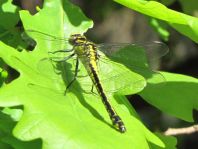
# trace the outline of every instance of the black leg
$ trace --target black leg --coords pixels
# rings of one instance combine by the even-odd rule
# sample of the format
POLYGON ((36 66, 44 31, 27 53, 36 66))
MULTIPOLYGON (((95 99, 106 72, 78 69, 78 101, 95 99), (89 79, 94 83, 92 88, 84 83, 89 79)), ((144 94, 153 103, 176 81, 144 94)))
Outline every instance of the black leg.
POLYGON ((54 54, 56 53, 63 52, 72 52, 74 50, 72 49, 68 50, 60 50, 52 52, 48 52, 54 54))
POLYGON ((68 56, 63 58, 64 59, 58 60, 57 60, 53 58, 51 60, 55 62, 62 62, 66 61, 75 55, 75 53, 72 54, 68 56))
POLYGON ((94 94, 98 96, 98 94, 94 92, 94 84, 92 84, 91 93, 92 94, 94 94))
POLYGON ((67 86, 64 94, 65 95, 70 86, 73 84, 77 77, 78 71, 79 62, 78 57, 76 61, 75 72, 74 77, 71 81, 67 86))
POLYGON ((94 90, 94 84, 92 84, 91 93, 94 93, 93 88, 94 90))

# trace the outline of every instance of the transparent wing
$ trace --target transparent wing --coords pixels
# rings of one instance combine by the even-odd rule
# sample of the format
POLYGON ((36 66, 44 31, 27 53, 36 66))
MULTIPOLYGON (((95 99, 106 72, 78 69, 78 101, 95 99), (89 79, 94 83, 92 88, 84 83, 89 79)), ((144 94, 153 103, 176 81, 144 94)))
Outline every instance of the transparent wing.
MULTIPOLYGON (((145 85, 145 79, 137 73, 133 72, 117 63, 111 62, 106 60, 104 64, 101 60, 101 64, 99 70, 98 76, 105 92, 110 93, 119 92, 117 91, 124 93, 134 93, 142 89, 145 85), (129 88, 133 91, 129 92, 125 90, 129 88)), ((63 88, 57 87, 59 88, 55 87, 61 92, 64 93, 65 90, 67 86, 72 80, 74 78, 75 70, 75 65, 76 59, 73 59, 73 58, 66 62, 54 62, 51 60, 47 58, 40 60, 38 64, 38 69, 41 74, 45 77, 46 77, 50 79, 54 82, 54 86, 60 86, 63 88), (62 86, 65 85, 64 87, 62 86)), ((78 71, 78 75, 75 82, 74 82, 70 88, 70 90, 76 90, 81 91, 85 93, 91 93, 92 91, 93 84, 84 66, 80 63, 78 71)), ((95 86, 93 92, 97 94, 97 93, 95 86)))
MULTIPOLYGON (((142 89, 146 84, 146 80, 155 78, 155 82, 165 82, 164 76, 157 72, 154 72, 149 66, 147 62, 147 55, 146 51, 151 53, 148 54, 154 53, 152 50, 156 51, 161 54, 156 57, 152 56, 151 58, 155 59, 160 57, 166 54, 168 50, 164 44, 160 43, 152 43, 150 44, 113 44, 115 45, 110 44, 99 46, 98 47, 100 51, 98 51, 99 56, 98 65, 98 74, 102 85, 105 91, 109 93, 120 92, 124 94, 134 93, 142 89), (146 49, 147 46, 151 49, 146 49), (164 46, 167 49, 163 49, 164 46), (159 52, 162 49, 162 53, 159 52)), ((76 57, 72 57, 72 58, 64 62, 65 56, 61 57, 53 56, 53 53, 50 57, 40 61, 39 66, 39 70, 44 70, 44 65, 41 63, 46 63, 46 61, 52 60, 47 64, 52 65, 53 63, 54 72, 61 75, 66 85, 73 79, 75 71, 75 65, 76 57), (61 62, 54 62, 55 59, 62 60, 61 62)), ((85 67, 81 64, 79 67, 77 80, 72 86, 72 88, 77 88, 89 93, 91 92, 92 86, 93 84, 86 71, 85 67), (78 84, 78 87, 75 85, 78 84)), ((97 93, 95 89, 93 93, 97 93)), ((56 77, 52 79, 57 79, 56 77)))
POLYGON ((148 63, 148 53, 152 54, 150 58, 154 61, 158 59, 167 53, 168 49, 166 45, 162 43, 158 43, 138 44, 115 44, 99 45, 98 47, 100 51, 98 52, 99 56, 98 64, 99 76, 100 79, 105 91, 110 92, 120 92, 126 94, 135 92, 139 90, 145 86, 145 82, 150 80, 154 83, 161 83, 166 81, 162 74, 158 72, 153 71, 150 67, 148 63), (155 56, 154 55, 155 52, 158 52, 159 54, 155 56), (138 76, 141 75, 142 77, 138 76))
MULTIPOLYGON (((133 43, 135 44, 126 43, 101 44, 97 45, 100 58, 99 57, 98 63, 99 77, 104 87, 107 92, 115 92, 129 88, 138 89, 145 85, 145 81, 154 76, 157 78, 157 82, 163 82, 165 81, 164 77, 160 74, 151 70, 148 64, 148 60, 154 60, 158 59, 163 56, 168 52, 168 48, 164 43, 158 42, 154 42, 150 43, 133 43)), ((75 71, 75 65, 76 57, 73 57, 66 61, 66 59, 72 52, 55 52, 58 51, 63 50, 68 48, 67 39, 58 37, 37 31, 31 30, 27 30, 26 33, 35 39, 37 39, 37 42, 41 41, 45 42, 48 49, 49 57, 41 59, 38 63, 38 69, 41 74, 53 80, 55 83, 60 81, 61 77, 63 81, 62 84, 65 84, 66 87, 73 78, 75 71)), ((92 83, 82 63, 79 67, 78 72, 77 82, 80 82, 81 88, 85 90, 90 92, 92 87, 92 83)))
MULTIPOLYGON (((117 63, 107 59, 102 59, 104 60, 99 60, 98 65, 98 76, 100 80, 100 82, 103 88, 106 93, 110 93, 118 92, 126 95, 127 94, 131 94, 136 92, 139 91, 145 87, 146 83, 146 79, 137 73, 132 71, 123 65, 119 63, 117 63)), ((81 83, 83 87, 82 87, 85 91, 90 92, 92 88, 91 88, 90 84, 93 85, 90 78, 88 77, 81 77, 76 79, 80 82, 82 82, 81 83)), ((94 93, 97 93, 96 88, 94 88, 94 93)))
POLYGON ((139 58, 136 60, 140 60, 141 62, 141 59, 139 59, 140 56, 143 57, 143 53, 147 59, 148 60, 153 60, 158 59, 167 54, 169 50, 168 46, 165 43, 157 41, 152 41, 154 42, 136 43, 117 43, 103 44, 99 44, 97 45, 98 49, 104 53, 107 57, 116 58, 125 57, 125 59, 128 58, 132 59, 133 58, 139 58), (127 52, 128 54, 126 55, 125 53, 127 52), (131 55, 128 55, 129 54, 131 55))
MULTIPOLYGON (((129 83, 125 83, 126 87, 129 85, 138 87, 138 84, 141 84, 142 80, 135 80, 131 82, 127 80, 130 80, 126 77, 128 77, 127 73, 132 72, 139 74, 144 77, 147 81, 149 80, 155 82, 153 83, 161 82, 161 83, 166 81, 162 74, 159 73, 153 70, 149 64, 151 62, 155 62, 160 58, 168 53, 168 48, 165 43, 157 42, 152 42, 148 43, 141 43, 131 44, 127 43, 121 44, 116 44, 98 45, 98 49, 103 52, 99 53, 99 55, 102 55, 101 61, 98 62, 99 68, 102 68, 104 64, 110 64, 114 63, 121 64, 128 70, 126 72, 125 69, 122 73, 122 70, 119 76, 119 72, 116 76, 115 79, 109 79, 109 81, 104 81, 103 85, 104 83, 108 84, 112 82, 111 81, 115 80, 119 80, 120 81, 116 81, 121 83, 124 81, 129 83), (104 53, 104 57, 102 53, 104 53), (126 81, 125 78, 127 78, 127 79, 126 81), (102 67, 99 66, 101 65, 102 67)), ((106 69, 105 71, 101 71, 100 74, 104 72, 108 72, 106 69)), ((124 89, 124 85, 120 87, 124 89)), ((114 70, 116 71, 120 71, 121 70, 116 70, 117 68, 114 70)), ((119 86, 117 89, 119 90, 119 86)))
MULTIPOLYGON (((72 47, 68 44, 68 37, 59 37, 45 33, 39 31, 33 30, 25 30, 21 35, 24 40, 30 45, 32 46, 36 46, 36 42, 39 45, 45 45, 49 52, 50 51, 54 51, 67 49, 72 47)), ((64 36, 63 34, 62 36, 64 36)))
POLYGON ((52 35, 38 31, 34 30, 25 30, 25 32, 21 34, 23 35, 21 36, 25 36, 25 34, 29 35, 33 35, 33 36, 38 38, 41 39, 51 41, 55 41, 68 42, 68 38, 64 37, 63 38, 54 36, 55 35, 52 35))

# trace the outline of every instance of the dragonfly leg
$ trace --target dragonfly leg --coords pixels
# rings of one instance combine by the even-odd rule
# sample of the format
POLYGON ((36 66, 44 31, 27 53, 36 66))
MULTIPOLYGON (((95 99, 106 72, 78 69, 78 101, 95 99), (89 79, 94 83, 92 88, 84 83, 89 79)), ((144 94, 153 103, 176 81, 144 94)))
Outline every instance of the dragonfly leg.
POLYGON ((92 84, 91 92, 94 93, 93 88, 94 90, 94 84, 92 84))
POLYGON ((94 92, 94 84, 92 84, 91 91, 92 94, 98 95, 98 94, 94 92))
POLYGON ((68 56, 63 58, 64 59, 58 60, 54 59, 56 58, 51 59, 52 61, 57 62, 65 62, 66 61, 75 55, 75 53, 72 53, 72 54, 68 56))
POLYGON ((59 50, 52 52, 48 52, 52 54, 53 54, 61 52, 72 52, 74 50, 72 49, 68 50, 59 50))
POLYGON ((77 58, 76 62, 75 71, 74 77, 68 85, 67 85, 64 95, 66 95, 66 93, 70 86, 73 84, 77 77, 78 72, 79 60, 77 58))

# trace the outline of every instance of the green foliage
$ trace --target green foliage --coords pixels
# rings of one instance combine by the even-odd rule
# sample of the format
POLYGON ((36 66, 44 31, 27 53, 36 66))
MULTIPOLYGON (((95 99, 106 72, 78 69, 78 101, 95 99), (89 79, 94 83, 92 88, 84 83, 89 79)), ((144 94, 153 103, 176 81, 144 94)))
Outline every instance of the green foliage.
POLYGON ((7 70, 6 72, 3 68, 3 63, 4 62, 0 61, 0 86, 3 86, 5 82, 6 78, 7 80, 8 75, 7 70))
POLYGON ((169 35, 169 33, 167 29, 167 27, 168 25, 164 23, 166 22, 160 21, 154 18, 148 17, 149 22, 150 24, 154 29, 155 31, 156 29, 156 33, 157 31, 159 35, 164 41, 168 41, 170 33, 169 35))
POLYGON ((16 6, 12 5, 12 0, 1 0, 0 3, 1 6, 0 11, 0 16, 1 20, 2 20, 4 21, 0 21, 0 24, 1 28, 8 29, 12 28, 17 24, 19 20, 18 9, 16 6))
POLYGON ((198 80, 192 77, 178 74, 168 73, 163 72, 162 74, 166 79, 166 83, 164 84, 148 84, 147 86, 140 94, 144 99, 164 112, 165 112, 172 115, 184 120, 192 122, 193 121, 192 112, 193 109, 198 109, 198 102, 196 90, 198 89, 198 80), (158 100, 159 98, 160 96, 160 100, 158 100), (175 108, 178 107, 180 108, 175 108))
POLYGON ((1 41, 9 45, 18 49, 25 47, 25 43, 21 40, 21 34, 18 28, 15 27, 19 21, 19 8, 12 4, 12 0, 1 0, 0 3, 1 6, 0 11, 0 19, 1 17, 0 26, 0 37, 1 41))
MULTIPOLYGON (((166 137, 158 134, 156 135, 151 132, 144 126, 133 108, 122 94, 125 93, 139 93, 144 99, 164 112, 168 113, 184 120, 192 121, 192 108, 197 109, 198 105, 195 92, 197 89, 197 79, 187 76, 162 72, 166 80, 166 83, 162 83, 155 79, 155 74, 148 71, 140 72, 136 71, 134 67, 127 65, 130 78, 130 81, 141 79, 143 82, 138 84, 138 88, 127 88, 125 92, 115 94, 113 97, 109 97, 113 106, 122 118, 127 128, 127 132, 123 134, 116 131, 112 126, 106 111, 98 96, 81 92, 81 82, 77 82, 64 97, 63 91, 68 83, 65 79, 69 77, 73 71, 73 62, 62 65, 63 73, 56 73, 51 63, 45 62, 46 67, 42 67, 43 72, 39 70, 38 66, 43 58, 48 56, 48 51, 53 51, 69 47, 65 42, 58 45, 43 39, 35 34, 27 33, 38 43, 32 52, 26 50, 18 51, 17 47, 25 47, 20 39, 10 43, 6 41, 11 37, 0 36, 3 42, 0 42, 0 56, 6 64, 13 68, 20 73, 19 77, 8 84, 2 86, 0 90, 0 107, 15 107, 10 109, 6 108, 1 110, 0 115, 0 147, 5 148, 13 147, 17 149, 30 148, 38 148, 49 149, 72 148, 138 148, 142 149, 153 148, 175 148, 176 140, 171 137, 166 137), (186 95, 182 97, 181 92, 175 92, 179 88, 186 95), (173 107, 180 105, 184 110, 182 111, 173 107), (146 81, 144 77, 150 80, 145 89, 146 81)), ((23 10, 19 12, 21 20, 25 30, 35 30, 55 36, 68 38, 72 33, 83 33, 93 26, 93 22, 84 16, 81 10, 66 0, 62 2, 58 0, 45 0, 43 7, 38 13, 32 16, 28 11, 23 10)), ((146 13, 150 13, 153 15, 160 12, 158 19, 166 20, 172 25, 177 23, 177 28, 180 24, 184 25, 185 21, 180 18, 181 14, 177 15, 178 21, 170 20, 175 17, 175 12, 171 12, 168 19, 167 15, 163 15, 163 10, 170 11, 156 2, 151 4, 151 8, 158 8, 153 14, 148 8, 140 7, 148 3, 145 1, 140 2, 136 2, 132 5, 129 3, 124 3, 129 7, 135 5, 137 10, 146 13)), ((3 30, 9 31, 17 23, 13 20, 12 23, 4 21, 3 30), (6 24, 11 25, 5 28, 6 24)), ((146 62, 143 54, 136 58, 142 60, 140 64, 135 64, 146 68, 146 62)), ((17 8, 8 1, 2 4, 11 6, 5 8, 17 8)), ((127 64, 130 62, 123 58, 123 64, 127 64)), ((10 11, 11 15, 16 15, 16 11, 10 11)), ((193 40, 197 35, 193 33, 192 35, 193 40)), ((119 69, 126 69, 123 65, 119 69)), ((185 24, 187 29, 191 28, 185 24)), ((131 54, 125 57, 130 58, 131 54)), ((123 81, 126 85, 129 82, 123 81)), ((119 53, 125 55, 127 53, 119 53)), ((1 14, 5 13, 2 10, 1 14)))
POLYGON ((130 1, 132 0, 113 0, 125 6, 137 11, 141 13, 160 20, 165 21, 172 27, 178 31, 191 39, 196 42, 198 42, 198 19, 194 17, 169 9, 165 6, 160 3, 154 1, 136 0, 130 1))
MULTIPOLYGON (((155 133, 166 145, 166 147, 164 148, 169 149, 175 149, 176 144, 177 142, 175 138, 173 137, 168 137, 168 138, 165 136, 159 133, 155 133)), ((159 147, 154 144, 151 144, 150 148, 153 149, 158 149, 159 147)))
POLYGON ((8 148, 22 149, 31 148, 29 149, 40 148, 41 146, 41 141, 37 140, 32 141, 28 142, 22 141, 16 138, 12 135, 12 130, 16 124, 16 121, 21 117, 22 111, 21 109, 15 109, 5 108, 0 111, 0 145, 1 149, 10 149, 8 148))

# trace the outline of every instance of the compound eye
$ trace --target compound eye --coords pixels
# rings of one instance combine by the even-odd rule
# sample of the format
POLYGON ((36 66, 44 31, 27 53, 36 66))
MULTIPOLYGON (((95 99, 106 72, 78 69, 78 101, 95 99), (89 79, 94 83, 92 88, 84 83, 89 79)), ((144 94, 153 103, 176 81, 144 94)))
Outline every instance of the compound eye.
POLYGON ((82 40, 86 40, 86 37, 84 36, 79 36, 78 39, 84 41, 82 40))
POLYGON ((82 43, 86 41, 86 37, 82 35, 81 35, 77 37, 76 36, 76 41, 80 43, 82 43))
POLYGON ((70 36, 69 43, 73 45, 76 44, 84 43, 86 41, 86 37, 80 34, 74 34, 70 36))

